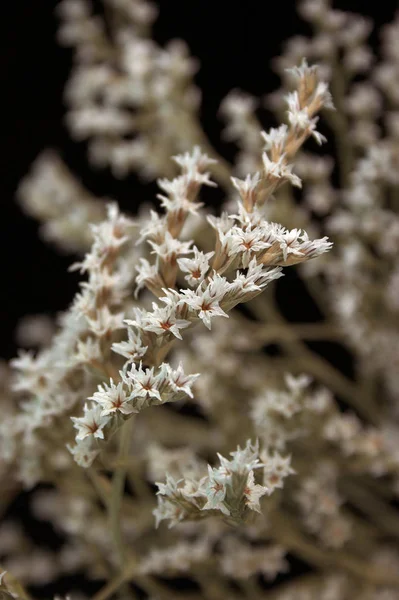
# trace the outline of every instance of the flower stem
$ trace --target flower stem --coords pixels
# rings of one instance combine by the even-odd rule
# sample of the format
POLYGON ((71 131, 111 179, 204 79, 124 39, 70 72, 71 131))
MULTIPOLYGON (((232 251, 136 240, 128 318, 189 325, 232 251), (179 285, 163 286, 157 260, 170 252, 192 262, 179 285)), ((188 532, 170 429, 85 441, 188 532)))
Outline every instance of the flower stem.
POLYGON ((125 551, 122 534, 120 516, 127 469, 125 459, 128 454, 130 446, 133 418, 129 418, 122 426, 120 435, 118 459, 120 460, 120 464, 115 471, 113 477, 111 495, 109 506, 109 521, 115 548, 118 556, 118 564, 122 569, 125 558, 125 551))

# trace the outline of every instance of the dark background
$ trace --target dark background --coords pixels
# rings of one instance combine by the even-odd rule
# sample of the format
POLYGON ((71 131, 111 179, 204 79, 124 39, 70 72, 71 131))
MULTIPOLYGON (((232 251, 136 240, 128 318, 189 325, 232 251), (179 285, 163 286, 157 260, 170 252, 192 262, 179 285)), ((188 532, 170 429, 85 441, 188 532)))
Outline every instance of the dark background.
MULTIPOLYGON (((55 40, 57 25, 54 9, 57 3, 50 0, 2 0, 0 23, 0 70, 2 79, 0 144, 1 148, 0 194, 2 205, 0 221, 0 246, 1 268, 0 318, 2 326, 0 354, 8 359, 16 353, 12 331, 21 315, 42 312, 54 313, 67 307, 76 289, 78 277, 66 270, 75 257, 59 256, 54 249, 37 239, 37 222, 24 216, 15 201, 16 187, 42 149, 49 147, 56 149, 89 189, 97 194, 117 198, 125 209, 137 207, 138 199, 150 199, 154 193, 154 186, 143 187, 133 175, 124 181, 115 181, 108 172, 90 170, 85 157, 85 145, 71 142, 64 126, 63 88, 70 70, 72 51, 58 46, 55 40)), ((201 68, 195 80, 203 92, 203 121, 208 134, 217 147, 223 151, 219 141, 221 125, 216 116, 220 101, 230 89, 237 87, 259 96, 276 88, 279 80, 270 69, 270 60, 280 52, 282 41, 295 34, 308 34, 308 27, 297 17, 294 0, 249 0, 233 2, 226 0, 160 0, 160 16, 155 25, 155 38, 162 43, 174 37, 186 39, 192 54, 201 60, 201 68)), ((335 3, 335 7, 372 16, 378 26, 392 19, 398 3, 393 0, 372 1, 368 7, 363 0, 342 0, 335 3)))

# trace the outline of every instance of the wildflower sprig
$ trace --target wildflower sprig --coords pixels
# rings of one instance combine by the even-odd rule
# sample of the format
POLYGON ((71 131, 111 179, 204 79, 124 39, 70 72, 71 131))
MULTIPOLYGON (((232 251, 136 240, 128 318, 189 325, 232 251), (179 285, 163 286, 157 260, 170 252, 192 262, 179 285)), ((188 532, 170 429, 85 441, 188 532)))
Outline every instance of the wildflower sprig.
MULTIPOLYGON (((204 253, 192 242, 179 239, 189 215, 196 215, 201 204, 196 201, 201 185, 214 185, 206 169, 215 162, 196 146, 192 152, 174 157, 182 172, 172 180, 162 179, 158 183, 166 195, 159 195, 165 212, 162 216, 152 212, 146 226, 142 229, 139 242, 146 240, 156 260, 151 262, 142 256, 136 279, 137 291, 146 286, 159 300, 152 303, 152 310, 133 308, 134 318, 124 320, 128 330, 128 341, 113 343, 113 351, 127 358, 122 375, 122 387, 118 381, 111 381, 108 390, 110 407, 114 401, 112 386, 120 386, 120 405, 124 404, 126 417, 135 411, 129 402, 131 374, 136 372, 137 360, 151 368, 147 377, 148 386, 154 376, 153 368, 159 368, 163 378, 171 375, 165 371, 165 359, 176 340, 182 340, 186 330, 200 321, 210 330, 214 318, 225 317, 238 304, 251 300, 271 282, 282 276, 281 267, 305 261, 329 250, 332 244, 325 239, 310 241, 306 233, 299 230, 289 231, 280 225, 265 221, 260 211, 260 204, 254 195, 255 206, 245 206, 245 200, 260 183, 258 174, 241 184, 236 178, 231 181, 241 193, 243 202, 238 204, 238 214, 208 219, 216 234, 214 251, 204 253), (177 282, 183 279, 189 284, 187 288, 176 288, 177 282)), ((82 269, 92 269, 98 261, 96 246, 80 265, 82 269)), ((147 396, 161 400, 155 384, 155 396, 148 392, 147 396)), ((88 317, 92 331, 97 332, 92 317, 88 317)), ((95 403, 102 398, 98 393, 91 398, 95 403)), ((111 410, 103 420, 119 410, 111 410)), ((313 97, 313 101, 318 107, 322 100, 317 101, 313 97)), ((80 423, 74 418, 75 427, 80 423)), ((77 444, 83 440, 77 436, 77 444)), ((134 404, 137 409, 137 398, 134 404)))
POLYGON ((175 525, 182 520, 199 519, 218 512, 233 521, 240 523, 246 520, 251 511, 260 512, 260 498, 265 495, 270 495, 276 487, 280 487, 284 478, 294 472, 290 466, 290 457, 283 458, 276 453, 272 456, 259 454, 259 443, 252 444, 249 439, 244 448, 238 447, 236 451, 231 452, 232 459, 228 459, 219 454, 220 467, 214 469, 208 464, 208 474, 198 480, 190 479, 175 479, 168 475, 165 483, 157 483, 158 489, 158 507, 154 511, 157 527, 162 520, 169 520, 169 527, 175 525), (255 476, 257 472, 264 485, 256 483, 255 476))

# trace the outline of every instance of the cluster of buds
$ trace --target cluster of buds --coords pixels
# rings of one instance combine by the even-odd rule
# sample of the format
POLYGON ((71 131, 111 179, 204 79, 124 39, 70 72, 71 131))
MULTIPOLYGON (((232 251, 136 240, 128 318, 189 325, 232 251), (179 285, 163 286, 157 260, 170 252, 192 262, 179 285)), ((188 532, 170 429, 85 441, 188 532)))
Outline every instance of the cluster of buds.
MULTIPOLYGON (((216 233, 214 251, 204 252, 192 242, 181 239, 189 218, 197 217, 202 204, 196 201, 202 185, 215 186, 207 169, 216 163, 196 146, 193 151, 173 157, 182 172, 172 180, 160 179, 159 185, 164 193, 159 195, 165 214, 151 212, 149 220, 142 226, 138 243, 146 241, 156 259, 152 262, 143 256, 137 268, 136 294, 145 287, 160 300, 152 303, 152 310, 133 308, 133 319, 126 319, 128 341, 114 342, 112 349, 127 359, 122 371, 114 376, 110 384, 99 391, 107 408, 86 407, 90 431, 92 415, 96 413, 96 437, 103 437, 102 429, 108 425, 114 412, 129 414, 137 411, 137 384, 130 390, 131 374, 137 378, 137 361, 148 367, 145 377, 149 384, 154 376, 153 368, 160 368, 161 378, 170 376, 162 365, 176 340, 182 340, 186 330, 200 321, 210 330, 215 317, 226 317, 236 305, 253 299, 272 281, 282 276, 281 267, 309 260, 329 250, 332 244, 326 238, 310 241, 306 232, 297 229, 289 230, 278 224, 266 221, 262 213, 262 206, 267 196, 285 181, 298 182, 286 161, 315 129, 314 113, 330 101, 326 86, 318 81, 316 71, 304 62, 297 72, 298 90, 295 94, 300 111, 309 115, 309 122, 304 117, 264 136, 272 158, 263 153, 264 172, 248 176, 244 181, 232 177, 232 183, 239 192, 238 214, 207 218, 216 233), (176 287, 183 279, 188 287, 176 287)), ((115 306, 108 294, 102 293, 102 281, 104 273, 109 277, 117 255, 116 251, 126 240, 124 235, 118 236, 109 224, 105 230, 113 239, 103 240, 102 226, 94 229, 96 236, 93 249, 79 266, 91 274, 85 293, 75 303, 86 316, 92 333, 103 336, 121 326, 122 313, 110 314, 107 305, 115 306), (99 329, 97 325, 100 313, 107 327, 99 329), (93 314, 87 312, 93 310, 92 289, 95 297, 93 314), (93 286, 93 274, 97 275, 93 286)), ((84 456, 87 457, 87 418, 74 417, 75 427, 79 429, 77 444, 85 443, 84 456)), ((88 338, 85 347, 96 351, 95 341, 88 338)), ((95 367, 97 357, 93 356, 90 360, 95 367)), ((111 223, 120 217, 110 215, 111 223)), ((122 230, 126 231, 127 223, 123 222, 122 230)), ((169 383, 175 390, 175 381, 169 383)))
POLYGON ((169 526, 175 525, 184 519, 198 519, 213 514, 222 513, 229 521, 241 523, 247 519, 251 511, 260 512, 260 498, 265 495, 269 495, 277 488, 282 487, 284 478, 294 472, 290 465, 290 456, 284 458, 277 453, 272 455, 259 453, 259 443, 253 445, 249 439, 244 449, 238 447, 236 451, 231 453, 231 460, 219 455, 220 465, 217 469, 208 465, 208 474, 199 479, 187 478, 176 480, 172 476, 167 476, 166 483, 157 483, 158 489, 158 506, 154 513, 157 525, 163 520, 169 520, 169 526), (261 472, 260 478, 263 484, 256 483, 255 473, 261 472))

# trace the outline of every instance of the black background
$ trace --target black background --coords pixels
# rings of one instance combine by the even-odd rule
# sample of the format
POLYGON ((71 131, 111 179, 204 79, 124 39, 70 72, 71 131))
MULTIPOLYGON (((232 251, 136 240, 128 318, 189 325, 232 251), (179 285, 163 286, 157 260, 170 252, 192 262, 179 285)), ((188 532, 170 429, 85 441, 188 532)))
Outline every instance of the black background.
MULTIPOLYGON (((63 88, 71 67, 72 51, 58 46, 55 40, 57 25, 54 9, 57 3, 50 0, 3 0, 0 10, 0 70, 2 79, 0 140, 1 148, 0 196, 1 200, 0 235, 1 278, 0 315, 2 330, 0 349, 2 356, 9 358, 15 354, 13 331, 20 315, 42 312, 54 313, 67 307, 76 289, 78 276, 66 272, 74 257, 58 255, 55 250, 37 238, 37 222, 24 216, 15 201, 16 186, 40 151, 48 147, 55 148, 92 192, 117 198, 125 209, 134 209, 142 199, 151 199, 156 190, 155 185, 143 186, 132 176, 116 183, 107 171, 94 171, 86 164, 85 145, 71 142, 64 126, 63 88)), ((195 80, 203 92, 202 119, 208 134, 219 150, 226 150, 219 140, 221 125, 216 116, 220 101, 230 89, 237 87, 259 96, 276 88, 279 80, 270 67, 270 60, 279 53, 284 40, 295 34, 308 34, 308 27, 297 17, 294 0, 240 0, 235 2, 226 0, 160 0, 160 16, 155 25, 155 39, 161 43, 178 36, 188 42, 192 54, 201 60, 201 68, 195 80)), ((394 0, 372 1, 368 7, 360 0, 347 0, 334 3, 336 7, 373 16, 377 26, 392 19, 397 5, 394 0)), ((373 33, 372 42, 376 42, 377 36, 373 33)), ((299 315, 301 321, 308 316, 299 315)))

